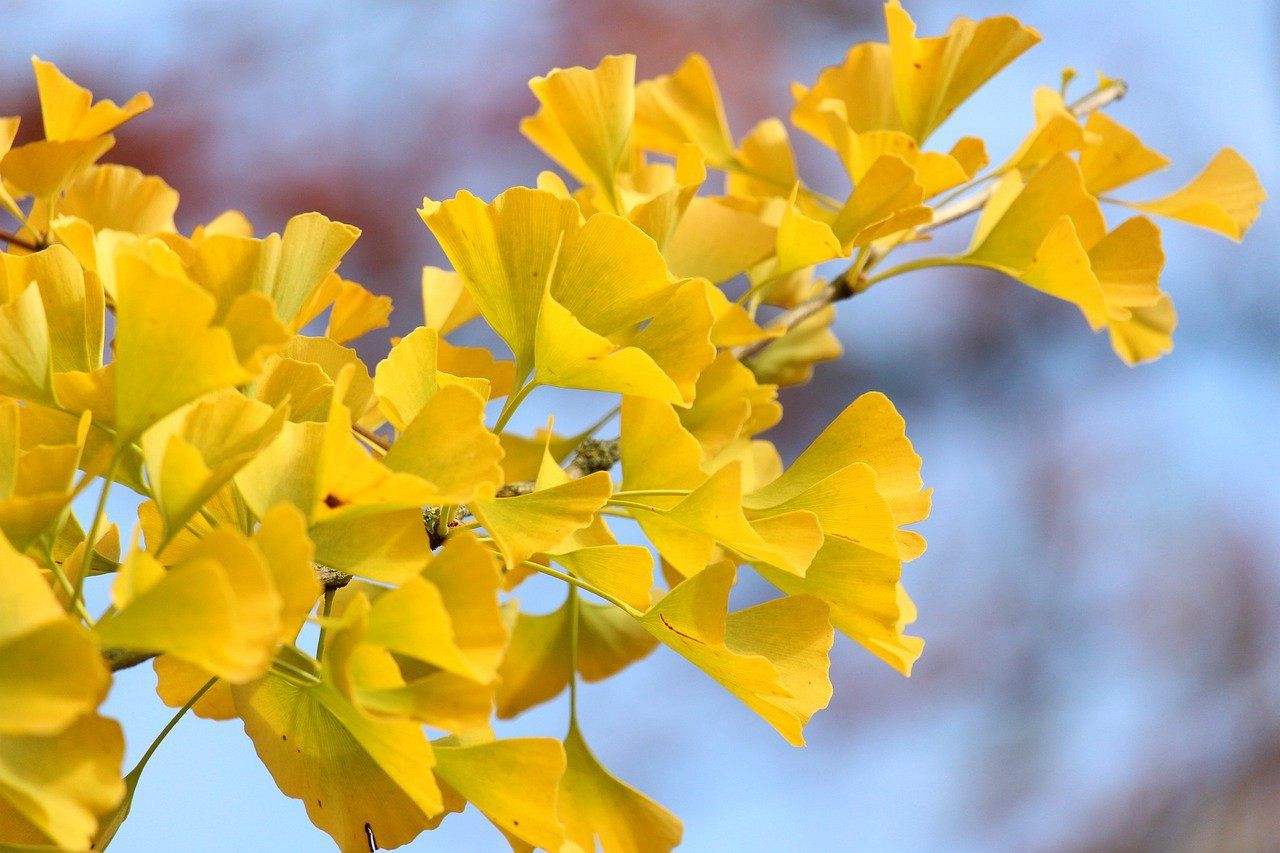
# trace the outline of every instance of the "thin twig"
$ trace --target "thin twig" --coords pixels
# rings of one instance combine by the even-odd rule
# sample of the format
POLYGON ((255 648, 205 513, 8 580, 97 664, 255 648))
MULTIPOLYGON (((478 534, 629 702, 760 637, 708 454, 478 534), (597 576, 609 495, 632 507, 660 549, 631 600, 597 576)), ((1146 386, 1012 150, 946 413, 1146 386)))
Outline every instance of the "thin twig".
MULTIPOLYGON (((828 305, 855 295, 865 289, 865 273, 881 261, 886 253, 873 248, 862 264, 853 264, 810 299, 779 314, 769 325, 770 331, 781 329, 788 331, 814 315, 828 305)), ((982 189, 945 205, 936 211, 932 220, 913 229, 910 236, 924 234, 970 215, 982 209, 996 191, 998 183, 989 182, 982 189)), ((1127 84, 1120 80, 1114 80, 1071 104, 1068 108, 1075 117, 1080 119, 1123 98, 1128 90, 1127 84)), ((763 340, 733 348, 731 352, 741 361, 758 353, 775 340, 775 335, 763 340)))
POLYGON ((0 229, 0 240, 10 244, 33 252, 40 251, 43 247, 34 242, 10 232, 0 229))

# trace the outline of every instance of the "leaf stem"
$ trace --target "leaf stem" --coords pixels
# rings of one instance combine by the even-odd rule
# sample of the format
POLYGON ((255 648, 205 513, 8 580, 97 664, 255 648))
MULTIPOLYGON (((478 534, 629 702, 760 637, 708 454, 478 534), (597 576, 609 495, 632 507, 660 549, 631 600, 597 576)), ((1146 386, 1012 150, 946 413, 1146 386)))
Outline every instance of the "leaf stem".
POLYGON ((513 394, 509 395, 494 425, 493 432, 500 434, 521 403, 537 385, 536 381, 530 381, 513 394))
MULTIPOLYGON (((326 586, 323 593, 322 616, 329 617, 331 612, 332 606, 336 591, 336 588, 326 586)), ((326 637, 326 629, 325 624, 321 623, 318 634, 315 658, 318 661, 322 659, 326 637)))
POLYGON ((117 447, 113 453, 107 470, 104 476, 103 484, 86 540, 86 563, 84 569, 76 579, 73 592, 72 605, 78 607, 83 600, 83 587, 98 539, 98 533, 105 516, 108 495, 116 474, 122 454, 122 447, 117 447))
POLYGON ((573 576, 531 561, 524 561, 522 565, 538 572, 558 579, 593 594, 623 610, 636 619, 643 617, 643 613, 620 599, 600 589, 593 585, 573 576))
POLYGON ((153 741, 139 761, 125 778, 132 778, 135 782, 160 744, 197 701, 212 687, 217 680, 216 676, 207 681, 175 714, 153 741))

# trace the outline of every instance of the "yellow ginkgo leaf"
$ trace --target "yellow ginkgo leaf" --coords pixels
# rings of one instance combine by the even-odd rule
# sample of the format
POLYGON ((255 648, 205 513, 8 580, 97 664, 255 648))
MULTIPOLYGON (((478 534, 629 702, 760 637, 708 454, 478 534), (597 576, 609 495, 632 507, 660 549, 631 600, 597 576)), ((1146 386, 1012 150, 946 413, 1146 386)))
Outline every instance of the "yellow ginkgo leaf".
POLYGON ((776 425, 782 419, 782 407, 777 401, 776 386, 762 383, 729 352, 721 352, 716 359, 700 376, 693 405, 678 412, 681 424, 702 443, 705 456, 713 456, 738 437, 751 437, 776 425))
POLYGON ((489 394, 488 381, 477 377, 460 377, 445 373, 440 366, 441 355, 453 359, 454 365, 467 365, 467 359, 456 351, 462 348, 453 347, 440 339, 440 335, 436 330, 426 327, 419 327, 395 344, 388 355, 375 369, 374 390, 382 410, 391 424, 399 430, 405 430, 441 386, 461 383, 485 400, 489 394))
POLYGON ((781 386, 804 384, 812 377, 816 363, 838 359, 843 353, 843 347, 831 328, 835 318, 835 306, 828 305, 789 329, 786 333, 770 343, 750 360, 751 370, 759 380, 781 386))
POLYGON ((355 282, 342 280, 331 313, 325 335, 339 343, 346 343, 373 330, 387 326, 392 308, 392 301, 389 296, 373 294, 355 282))
POLYGON ((96 231, 106 229, 143 235, 175 231, 173 217, 179 202, 178 193, 159 177, 146 175, 134 168, 113 164, 88 168, 68 184, 58 211, 63 215, 77 218, 90 224, 96 231))
POLYGON ((360 230, 353 226, 333 221, 318 213, 309 213, 291 217, 281 235, 273 234, 262 240, 258 264, 255 273, 254 289, 266 294, 274 303, 278 318, 287 323, 293 322, 311 294, 337 267, 342 257, 360 235, 360 230))
POLYGON ((997 170, 1002 173, 1014 169, 1028 170, 1037 167, 1058 154, 1081 151, 1085 144, 1085 132, 1076 116, 1068 109, 1061 94, 1047 87, 1040 87, 1033 95, 1035 126, 1015 151, 997 170))
POLYGON ((260 676, 269 665, 281 632, 282 600, 262 553, 246 538, 230 528, 214 528, 201 539, 194 555, 166 570, 150 554, 135 550, 124 562, 111 589, 115 611, 97 623, 94 629, 104 647, 149 652, 167 652, 230 682, 243 682, 260 676))
POLYGON ((115 394, 115 422, 118 444, 124 445, 173 410, 213 390, 239 385, 252 377, 239 363, 230 333, 224 328, 209 325, 216 307, 214 299, 197 286, 182 277, 160 269, 141 254, 125 254, 117 259, 115 394))
POLYGON ((549 738, 516 738, 493 740, 447 738, 433 743, 436 759, 434 773, 443 793, 446 809, 451 812, 462 811, 469 802, 507 836, 544 850, 560 850, 564 835, 556 807, 557 789, 565 769, 565 752, 560 742, 549 738))
POLYGON ((507 570, 511 571, 537 553, 553 549, 572 533, 589 525, 600 508, 604 506, 612 492, 612 484, 607 472, 596 472, 585 477, 525 494, 508 497, 475 500, 471 507, 477 519, 494 539, 503 556, 507 570))
POLYGON ((445 386, 431 397, 399 436, 383 458, 383 463, 390 469, 416 475, 436 488, 430 502, 438 504, 461 504, 469 502, 485 491, 496 491, 503 484, 503 471, 500 463, 503 453, 499 439, 484 425, 484 399, 465 386, 445 386))
POLYGON ((552 559, 578 578, 640 610, 647 609, 650 603, 650 593, 653 586, 653 558, 648 549, 639 546, 621 545, 601 545, 552 554, 552 559))
POLYGON ((0 162, 0 168, 6 183, 26 194, 39 198, 56 197, 69 182, 100 159, 115 144, 114 136, 107 135, 83 140, 39 140, 22 145, 7 152, 0 162))
POLYGON ((856 463, 864 463, 875 472, 876 489, 886 500, 898 525, 911 524, 922 520, 929 515, 931 491, 924 489, 920 473, 921 460, 906 435, 904 420, 886 396, 878 392, 870 392, 860 396, 838 416, 787 469, 784 475, 767 486, 752 493, 747 500, 752 507, 776 506, 797 496, 838 471, 856 463))
POLYGON ((619 176, 619 192, 628 219, 653 239, 660 249, 664 249, 707 177, 706 167, 700 151, 694 145, 685 145, 676 156, 675 163, 647 162, 633 166, 632 170, 619 176))
POLYGON ((832 537, 826 540, 803 578, 762 566, 757 569, 784 593, 813 595, 829 605, 831 623, 837 630, 855 640, 903 674, 908 675, 923 649, 923 640, 903 634, 907 625, 915 619, 916 611, 900 582, 901 562, 897 557, 881 553, 844 538, 832 537))
POLYGON ((1140 202, 1123 202, 1128 206, 1141 211, 1171 218, 1219 233, 1235 241, 1240 241, 1259 215, 1262 202, 1268 198, 1252 166, 1234 149, 1227 148, 1220 151, 1199 175, 1184 187, 1162 198, 1140 202))
POLYGON ((443 810, 442 796, 430 770, 435 762, 432 749, 418 724, 402 720, 375 720, 360 712, 328 680, 302 685, 270 673, 260 680, 233 688, 234 703, 259 756, 284 794, 302 801, 312 822, 333 837, 341 850, 351 853, 367 853, 374 838, 379 847, 393 848, 407 843, 432 824, 432 818, 443 810))
MULTIPOLYGON (((559 609, 544 615, 516 614, 509 645, 500 667, 496 698, 498 717, 510 718, 533 706, 553 699, 567 688, 571 674, 570 631, 570 606, 568 600, 559 609)), ((657 645, 657 640, 630 615, 612 605, 601 605, 579 602, 577 663, 578 675, 590 683, 607 678, 648 655, 657 645)))
POLYGON ((61 521, 65 518, 74 495, 73 484, 90 428, 90 417, 87 413, 78 420, 74 432, 66 436, 66 444, 36 443, 39 438, 53 441, 53 436, 34 435, 23 424, 22 409, 15 400, 0 397, 0 531, 14 547, 24 551, 40 544, 53 544, 61 521))
POLYGON ((1163 294, 1154 306, 1132 309, 1130 317, 1126 320, 1109 322, 1109 329, 1113 350, 1128 364, 1136 364, 1158 358, 1171 351, 1173 332, 1177 324, 1177 315, 1170 297, 1163 294))
POLYGON ((1024 52, 1040 41, 1040 35, 1011 17, 999 16, 977 22, 961 17, 953 22, 944 36, 917 39, 915 23, 897 0, 889 0, 885 8, 892 67, 894 100, 905 131, 922 142, 953 113, 955 109, 987 81, 1024 52))
POLYGON ((744 207, 739 199, 700 196, 692 199, 674 232, 664 247, 663 254, 673 273, 680 276, 704 278, 714 283, 724 282, 766 260, 776 251, 777 228, 762 219, 753 202, 744 207))
MULTIPOLYGON (((171 654, 162 654, 153 659, 153 668, 157 677, 156 693, 168 707, 182 708, 211 678, 207 671, 171 654)), ((222 721, 233 719, 237 716, 230 683, 219 678, 191 707, 191 711, 201 718, 222 721)))
POLYGON ((1170 162, 1167 157, 1148 147, 1131 131, 1099 110, 1090 114, 1084 126, 1085 136, 1080 155, 1081 170, 1090 193, 1100 195, 1167 167, 1170 162))
POLYGON ((124 122, 152 107, 152 100, 147 93, 136 94, 121 107, 107 99, 94 104, 91 92, 75 83, 53 64, 33 56, 32 61, 39 93, 45 137, 53 141, 91 140, 109 132, 124 122))
POLYGON ((767 540, 745 516, 742 508, 741 463, 733 462, 723 467, 690 494, 666 510, 633 508, 632 512, 662 556, 686 576, 698 573, 710 562, 716 543, 749 559, 757 560, 801 576, 821 544, 822 534, 817 518, 806 512, 795 513, 791 518, 787 537, 767 540))
POLYGON ((92 633, 68 617, 36 563, 16 551, 0 536, 0 580, 6 593, 0 603, 0 738, 10 735, 56 735, 84 715, 93 712, 105 697, 111 681, 92 633))
MULTIPOLYGON (((0 121, 0 161, 1 163, 9 151, 16 137, 20 123, 20 117, 2 117, 0 121)), ((24 215, 7 187, 0 181, 0 207, 18 219, 24 215)))
MULTIPOLYGON (((0 254, 0 304, 22 299, 32 282, 38 291, 47 327, 49 360, 53 373, 94 370, 102 364, 104 333, 104 298, 101 286, 92 276, 86 276, 72 253, 64 247, 55 245, 40 251, 24 255, 0 254)), ((7 359, 19 359, 21 337, 14 335, 12 347, 6 346, 7 359)), ((26 334, 35 334, 37 330, 29 330, 26 334)))
POLYGON ((424 311, 424 325, 435 330, 443 336, 478 316, 480 311, 461 278, 457 273, 425 265, 422 272, 421 288, 424 311))
POLYGON ((144 434, 141 443, 152 493, 161 512, 166 535, 172 535, 246 464, 275 438, 284 422, 286 413, 282 408, 276 410, 233 391, 227 391, 213 399, 202 401, 169 415, 144 434))
POLYGON ((810 596, 790 596, 727 615, 728 597, 736 575, 731 564, 716 564, 676 586, 647 612, 641 622, 654 636, 699 667, 772 725, 791 745, 804 745, 802 729, 814 713, 827 705, 831 695, 828 653, 834 639, 826 604, 810 596))
POLYGON ((856 132, 850 124, 843 101, 830 101, 823 106, 830 131, 832 143, 854 186, 862 181, 873 164, 882 156, 894 156, 914 167, 925 198, 930 198, 971 178, 974 174, 961 161, 951 154, 920 150, 920 144, 906 132, 892 130, 873 130, 856 132))
POLYGON ((872 163, 831 223, 832 231, 846 249, 868 245, 876 240, 931 221, 933 212, 922 203, 926 192, 918 180, 916 170, 900 157, 886 153, 872 163))
POLYGON ((500 583, 499 567, 491 552, 469 535, 454 534, 419 577, 413 578, 390 590, 347 588, 342 595, 369 592, 373 599, 363 640, 397 654, 427 663, 482 684, 492 683, 506 643, 507 631, 499 609, 497 594, 500 583))
POLYGON ((536 383, 644 394, 683 403, 682 388, 699 362, 684 356, 699 349, 702 364, 710 360, 709 330, 712 322, 709 310, 681 310, 671 299, 680 294, 651 238, 623 218, 599 212, 582 223, 577 203, 544 191, 515 188, 503 193, 489 206, 467 192, 441 203, 425 201, 421 213, 490 323, 515 354, 517 384, 531 377, 536 383), (656 316, 661 322, 655 330, 636 328, 656 316), (673 336, 671 326, 676 324, 684 334, 673 336))
POLYGON ((542 106, 536 115, 522 120, 520 127, 522 133, 581 182, 600 188, 617 209, 615 175, 628 157, 635 104, 635 56, 627 55, 606 56, 595 69, 580 68, 554 69, 544 77, 535 77, 528 84, 542 106))
POLYGON ((890 47, 883 43, 866 42, 851 47, 841 64, 824 68, 813 87, 793 84, 792 93, 796 100, 791 116, 793 124, 831 148, 838 148, 839 141, 835 138, 829 115, 836 104, 848 130, 856 134, 874 131, 905 131, 894 100, 894 83, 890 47))
POLYGON ((1106 226, 1097 201, 1086 191, 1078 165, 1066 155, 1057 155, 1035 171, 1024 185, 1015 172, 1004 177, 980 217, 969 253, 960 261, 996 269, 1038 290, 1076 304, 1094 329, 1105 326, 1108 312, 1105 296, 1090 266, 1087 251, 1105 236, 1106 226))
POLYGON ((55 735, 0 735, 0 846, 24 849, 33 845, 43 849, 87 850, 102 819, 116 806, 126 791, 120 774, 124 751, 123 731, 117 722, 95 715, 86 715, 55 735))
POLYGON ((650 798, 610 774, 591 753, 575 721, 564 739, 566 766, 559 790, 558 810, 566 838, 584 850, 595 850, 597 840, 605 851, 648 851, 666 853, 680 844, 684 830, 680 820, 650 798))
POLYGON ((751 197, 784 196, 797 186, 800 180, 785 124, 777 118, 769 118, 760 122, 741 140, 735 159, 743 170, 730 172, 728 178, 728 190, 731 195, 751 197))
POLYGON ((721 169, 729 169, 734 162, 734 147, 717 84, 709 64, 701 54, 691 53, 673 73, 640 82, 635 88, 635 142, 641 148, 676 155, 685 144, 695 144, 709 165, 721 169))

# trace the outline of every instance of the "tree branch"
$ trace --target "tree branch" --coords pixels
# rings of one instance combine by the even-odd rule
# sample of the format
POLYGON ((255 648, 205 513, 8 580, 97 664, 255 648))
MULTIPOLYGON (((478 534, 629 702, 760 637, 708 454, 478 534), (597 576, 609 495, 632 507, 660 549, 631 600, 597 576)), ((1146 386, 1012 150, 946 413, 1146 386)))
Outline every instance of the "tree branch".
MULTIPOLYGON (((882 261, 888 251, 871 248, 864 264, 853 264, 810 299, 779 314, 768 327, 772 330, 781 329, 789 331, 828 305, 862 292, 866 272, 882 261)), ((909 232, 913 236, 924 234, 972 214, 982 209, 995 192, 997 184, 991 183, 977 191, 947 204, 935 211, 933 219, 909 232)), ((1071 104, 1068 108, 1077 119, 1081 119, 1122 99, 1128 92, 1127 84, 1121 80, 1114 80, 1071 104)), ((740 360, 744 360, 760 352, 777 338, 771 337, 764 340, 736 347, 730 350, 740 360)))

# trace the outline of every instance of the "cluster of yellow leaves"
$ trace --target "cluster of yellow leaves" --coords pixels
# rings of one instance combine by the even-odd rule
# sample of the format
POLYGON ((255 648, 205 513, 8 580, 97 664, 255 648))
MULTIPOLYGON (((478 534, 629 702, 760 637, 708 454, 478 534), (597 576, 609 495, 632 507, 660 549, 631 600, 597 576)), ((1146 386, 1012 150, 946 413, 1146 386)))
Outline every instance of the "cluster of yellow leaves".
POLYGON ((1109 193, 1167 164, 1122 126, 1047 89, 1035 94, 1035 130, 1006 162, 990 170, 984 142, 967 136, 946 152, 925 150, 926 139, 970 94, 1040 38, 1013 19, 958 20, 944 36, 923 39, 896 0, 886 5, 889 43, 859 45, 809 87, 796 85, 793 124, 835 151, 851 181, 842 201, 801 182, 784 123, 769 118, 735 142, 709 65, 695 54, 670 75, 636 82, 633 56, 606 57, 596 69, 557 69, 530 82, 540 108, 520 128, 580 185, 549 172, 488 202, 464 192, 418 211, 453 268, 422 270, 422 318, 371 370, 348 343, 389 324, 392 304, 336 272, 359 230, 311 212, 262 238, 236 210, 184 232, 174 224, 179 195, 160 178, 98 161, 113 146, 112 130, 150 106, 147 95, 100 103, 51 64, 35 60, 45 138, 14 147, 18 119, 0 120, 0 205, 17 220, 0 264, 0 844, 103 849, 126 817, 146 760, 122 775, 122 730, 96 713, 117 668, 151 658, 163 702, 212 720, 239 720, 279 787, 346 851, 403 845, 470 803, 519 850, 669 850, 681 841, 680 820, 608 772, 589 748, 576 716, 578 684, 609 678, 664 645, 702 671, 794 745, 831 695, 828 654, 838 631, 906 675, 922 651, 901 572, 925 547, 910 526, 927 518, 931 502, 901 416, 882 393, 861 394, 788 466, 764 434, 783 419, 777 387, 807 381, 816 363, 838 356, 832 303, 891 275, 871 272, 885 256, 953 217, 946 193, 981 211, 969 252, 902 265, 982 265, 1076 304, 1128 362, 1168 350, 1173 306, 1159 288, 1160 233, 1144 214, 1109 229, 1100 204, 1115 203, 1242 237, 1264 196, 1244 159, 1226 150, 1187 188, 1152 202, 1114 202, 1109 193), (615 411, 582 435, 510 432, 510 416, 542 385, 610 394, 615 411), (498 738, 493 724, 569 691, 570 720, 565 737, 498 738), (565 603, 548 614, 525 611, 518 597, 535 576, 565 584, 565 603), (504 341, 511 358, 449 341, 454 331, 480 318, 504 341), (142 497, 130 536, 104 513, 113 483, 142 497), (778 591, 762 604, 735 610, 729 598, 743 568, 778 591), (839 287, 817 278, 816 267, 832 260, 848 264, 839 287), (102 579, 109 604, 95 618, 84 590, 102 579), (72 501, 98 492, 96 512, 78 519, 72 501), (722 194, 702 192, 712 169, 726 175, 722 194), (616 423, 617 439, 592 437, 616 423))

